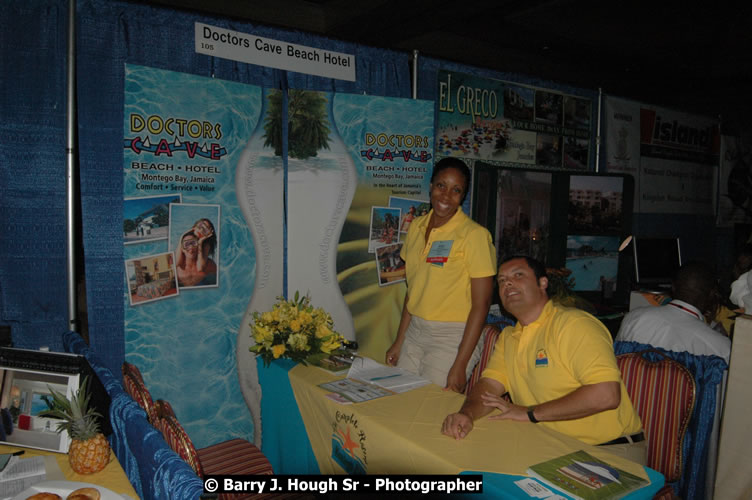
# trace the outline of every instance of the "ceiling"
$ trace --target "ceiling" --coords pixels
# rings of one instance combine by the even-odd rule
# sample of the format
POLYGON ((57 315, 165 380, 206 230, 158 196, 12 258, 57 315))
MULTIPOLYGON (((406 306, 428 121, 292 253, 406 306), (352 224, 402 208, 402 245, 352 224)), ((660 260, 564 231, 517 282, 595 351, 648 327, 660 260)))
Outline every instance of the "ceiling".
POLYGON ((721 2, 705 2, 692 6, 693 2, 661 1, 648 3, 600 1, 584 0, 475 0, 471 1, 425 0, 410 1, 400 0, 276 0, 272 2, 245 0, 151 0, 173 7, 241 19, 260 24, 304 31, 370 46, 412 52, 480 67, 545 79, 591 89, 602 89, 604 93, 689 112, 721 117, 725 133, 734 133, 743 128, 748 129, 752 106, 752 6, 721 2))

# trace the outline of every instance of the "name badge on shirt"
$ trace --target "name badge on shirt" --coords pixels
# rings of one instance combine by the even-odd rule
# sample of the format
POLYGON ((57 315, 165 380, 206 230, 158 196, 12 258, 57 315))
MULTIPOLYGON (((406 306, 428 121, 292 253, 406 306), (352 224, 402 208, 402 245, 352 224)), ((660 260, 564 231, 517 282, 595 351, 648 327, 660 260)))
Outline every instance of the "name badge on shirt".
POLYGON ((441 268, 447 261, 453 244, 453 240, 441 240, 439 241, 434 241, 425 261, 441 268))

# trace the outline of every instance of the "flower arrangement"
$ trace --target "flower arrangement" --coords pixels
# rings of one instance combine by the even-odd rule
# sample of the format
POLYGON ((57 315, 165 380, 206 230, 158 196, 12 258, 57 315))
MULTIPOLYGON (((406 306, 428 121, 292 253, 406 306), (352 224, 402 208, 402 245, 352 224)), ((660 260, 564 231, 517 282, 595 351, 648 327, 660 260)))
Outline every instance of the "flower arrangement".
POLYGON ((333 321, 330 315, 321 308, 313 308, 308 295, 302 296, 297 291, 292 301, 280 296, 270 312, 253 312, 252 335, 256 344, 248 349, 263 359, 266 367, 273 359, 286 358, 306 364, 316 358, 323 358, 343 346, 344 338, 333 330, 333 321))

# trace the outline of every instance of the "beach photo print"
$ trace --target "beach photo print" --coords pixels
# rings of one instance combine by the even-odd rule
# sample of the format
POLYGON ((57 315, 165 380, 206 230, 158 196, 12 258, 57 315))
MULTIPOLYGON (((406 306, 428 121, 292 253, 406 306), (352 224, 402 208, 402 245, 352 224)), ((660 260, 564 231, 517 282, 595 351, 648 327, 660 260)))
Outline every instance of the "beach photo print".
POLYGON ((430 202, 426 200, 419 200, 394 196, 390 196, 389 201, 389 208, 399 208, 401 211, 401 215, 399 229, 399 233, 406 234, 412 221, 421 215, 427 214, 430 210, 430 202))
POLYGON ((167 239, 169 230, 169 204, 180 204, 182 199, 180 194, 166 195, 126 198, 124 200, 124 212, 123 225, 124 241, 126 245, 167 239))
POLYGON ((374 253, 376 247, 382 245, 395 243, 399 242, 399 227, 402 212, 400 208, 382 207, 373 206, 371 212, 368 253, 374 253))

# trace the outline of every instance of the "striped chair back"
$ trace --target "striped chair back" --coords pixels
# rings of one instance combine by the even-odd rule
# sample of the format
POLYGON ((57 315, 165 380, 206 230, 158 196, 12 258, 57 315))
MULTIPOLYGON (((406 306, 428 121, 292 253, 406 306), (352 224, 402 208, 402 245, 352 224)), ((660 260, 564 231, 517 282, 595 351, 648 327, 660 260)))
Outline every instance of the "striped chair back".
MULTIPOLYGON (((236 438, 202 448, 196 448, 185 430, 178 420, 170 403, 162 398, 154 402, 156 417, 155 427, 162 433, 165 440, 172 449, 191 466, 199 477, 214 475, 273 475, 273 469, 267 458, 258 447, 244 439, 236 438)), ((253 495, 224 494, 219 495, 220 500, 238 500, 255 497, 253 495)))
POLYGON ((147 414, 147 418, 152 425, 156 419, 154 404, 150 392, 146 387, 140 371, 137 366, 125 361, 122 366, 123 383, 123 387, 126 393, 141 406, 147 414))
POLYGON ((469 394, 472 388, 478 381, 489 360, 494 349, 499 335, 501 331, 497 326, 488 324, 486 324, 482 332, 479 342, 482 343, 481 357, 474 368, 466 385, 465 394, 469 394))
POLYGON ((165 414, 157 418, 154 425, 162 434, 167 443, 181 458, 187 462, 199 477, 203 478, 204 472, 198 453, 192 441, 185 430, 174 415, 165 414))
POLYGON ((641 419, 646 436, 648 449, 647 465, 664 475, 667 483, 678 481, 683 472, 682 453, 682 444, 694 408, 696 396, 694 379, 687 368, 656 350, 649 350, 640 352, 617 355, 617 362, 632 403, 641 419), (663 359, 656 361, 649 361, 642 356, 647 353, 654 353, 663 359))

